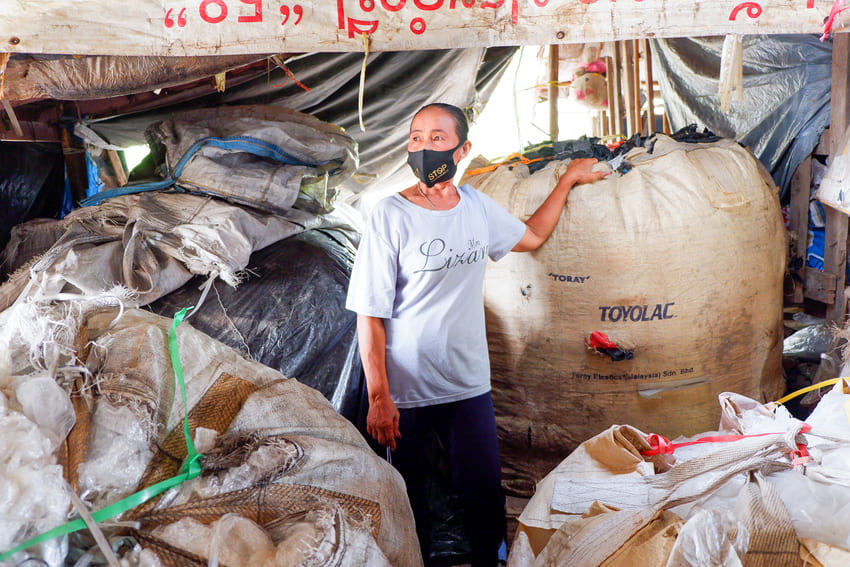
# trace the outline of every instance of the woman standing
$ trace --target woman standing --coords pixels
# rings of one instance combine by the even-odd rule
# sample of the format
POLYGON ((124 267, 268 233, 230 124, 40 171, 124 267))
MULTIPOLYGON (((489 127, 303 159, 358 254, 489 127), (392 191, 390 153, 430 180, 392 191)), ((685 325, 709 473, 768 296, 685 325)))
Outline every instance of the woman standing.
POLYGON ((511 215, 491 199, 467 185, 456 187, 452 181, 458 164, 470 151, 467 120, 461 109, 440 102, 422 107, 411 121, 407 160, 419 180, 415 185, 380 201, 372 212, 355 260, 346 306, 357 313, 358 340, 369 392, 368 433, 392 451, 392 462, 405 480, 423 556, 427 562, 430 550, 430 529, 427 488, 430 467, 422 450, 426 437, 435 431, 446 450, 453 481, 464 508, 464 524, 472 552, 471 564, 496 566, 498 550, 505 534, 505 499, 502 493, 496 424, 490 392, 490 371, 485 329, 482 289, 487 259, 498 260, 510 251, 536 250, 552 233, 573 185, 597 180, 605 174, 591 171, 596 159, 573 159, 548 198, 525 224, 511 215))

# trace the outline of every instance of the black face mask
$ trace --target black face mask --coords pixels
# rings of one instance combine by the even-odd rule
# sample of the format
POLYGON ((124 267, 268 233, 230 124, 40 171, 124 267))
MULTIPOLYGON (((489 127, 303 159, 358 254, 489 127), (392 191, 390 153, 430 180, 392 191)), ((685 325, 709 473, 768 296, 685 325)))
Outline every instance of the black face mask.
POLYGON ((450 150, 440 151, 426 149, 413 152, 408 152, 408 158, 407 163, 412 169, 414 174, 429 188, 438 183, 452 179, 457 171, 457 167, 453 159, 453 153, 465 143, 461 141, 456 147, 450 150))

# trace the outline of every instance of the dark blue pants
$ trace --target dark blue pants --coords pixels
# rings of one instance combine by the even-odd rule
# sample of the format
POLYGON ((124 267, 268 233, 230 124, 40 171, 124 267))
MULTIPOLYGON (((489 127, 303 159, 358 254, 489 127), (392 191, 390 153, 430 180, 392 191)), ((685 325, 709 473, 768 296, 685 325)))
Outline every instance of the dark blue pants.
POLYGON ((490 392, 467 400, 418 408, 400 409, 400 425, 401 437, 397 443, 397 450, 392 453, 392 462, 405 480, 424 559, 427 563, 430 551, 429 479, 433 476, 433 466, 425 450, 430 435, 436 433, 445 450, 453 484, 464 510, 464 525, 471 550, 470 563, 476 567, 497 565, 499 548, 506 531, 505 499, 501 486, 501 468, 493 405, 490 392))

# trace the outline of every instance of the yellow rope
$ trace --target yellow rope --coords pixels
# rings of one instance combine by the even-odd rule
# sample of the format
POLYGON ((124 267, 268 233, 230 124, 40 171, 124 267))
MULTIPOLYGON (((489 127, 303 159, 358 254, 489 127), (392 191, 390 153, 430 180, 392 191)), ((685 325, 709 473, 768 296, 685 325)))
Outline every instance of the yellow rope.
POLYGON ((844 379, 844 377, 840 377, 838 378, 830 379, 798 390, 779 399, 774 403, 782 404, 798 396, 820 388, 834 385, 840 380, 844 379))
POLYGON ((368 33, 362 33, 362 36, 364 48, 364 56, 361 68, 359 87, 358 104, 358 110, 359 124, 361 131, 365 132, 366 130, 363 117, 363 109, 365 85, 365 79, 367 63, 371 45, 371 40, 368 33))

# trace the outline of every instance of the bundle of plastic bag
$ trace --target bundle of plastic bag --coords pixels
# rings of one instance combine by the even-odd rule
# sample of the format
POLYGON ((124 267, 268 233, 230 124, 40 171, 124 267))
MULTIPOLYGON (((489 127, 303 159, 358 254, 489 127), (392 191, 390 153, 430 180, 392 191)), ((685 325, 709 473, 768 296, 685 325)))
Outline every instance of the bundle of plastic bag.
MULTIPOLYGON (((30 331, 30 343, 17 341, 0 330, 0 343, 24 354, 1 357, 9 420, 0 415, 3 436, 21 440, 25 445, 6 444, 0 452, 0 474, 5 492, 0 497, 0 517, 16 523, 3 525, 4 551, 65 522, 71 501, 82 518, 113 504, 116 518, 13 554, 13 564, 33 557, 57 567, 69 556, 115 555, 106 541, 118 533, 131 544, 118 552, 127 565, 203 565, 228 558, 228 565, 422 565, 410 508, 399 473, 372 451, 358 431, 316 391, 244 356, 183 323, 169 341, 174 321, 144 311, 109 307, 108 302, 80 299, 55 303, 45 300, 37 311, 47 322, 34 321, 34 329, 68 328, 69 333, 49 333, 40 340, 30 331), (138 501, 126 501, 129 495, 175 478, 182 480, 169 490, 138 501), (197 474, 181 477, 187 459, 197 474), (173 356, 182 360, 182 372, 176 372, 173 356), (245 556, 245 544, 256 551, 245 556)), ((18 321, 23 309, 38 302, 22 301, 0 316, 18 321)))
POLYGON ((656 557, 654 563, 671 567, 707 565, 730 567, 761 561, 771 565, 798 565, 802 556, 816 557, 823 566, 839 566, 850 557, 850 527, 843 519, 850 508, 848 465, 850 429, 843 407, 850 398, 850 383, 842 379, 823 399, 806 422, 793 418, 782 405, 761 403, 741 395, 726 393, 720 396, 721 416, 719 430, 672 441, 622 425, 613 427, 581 444, 575 451, 538 484, 537 491, 519 517, 519 528, 511 550, 510 563, 519 567, 557 564, 606 566, 634 564, 635 558, 656 557))

